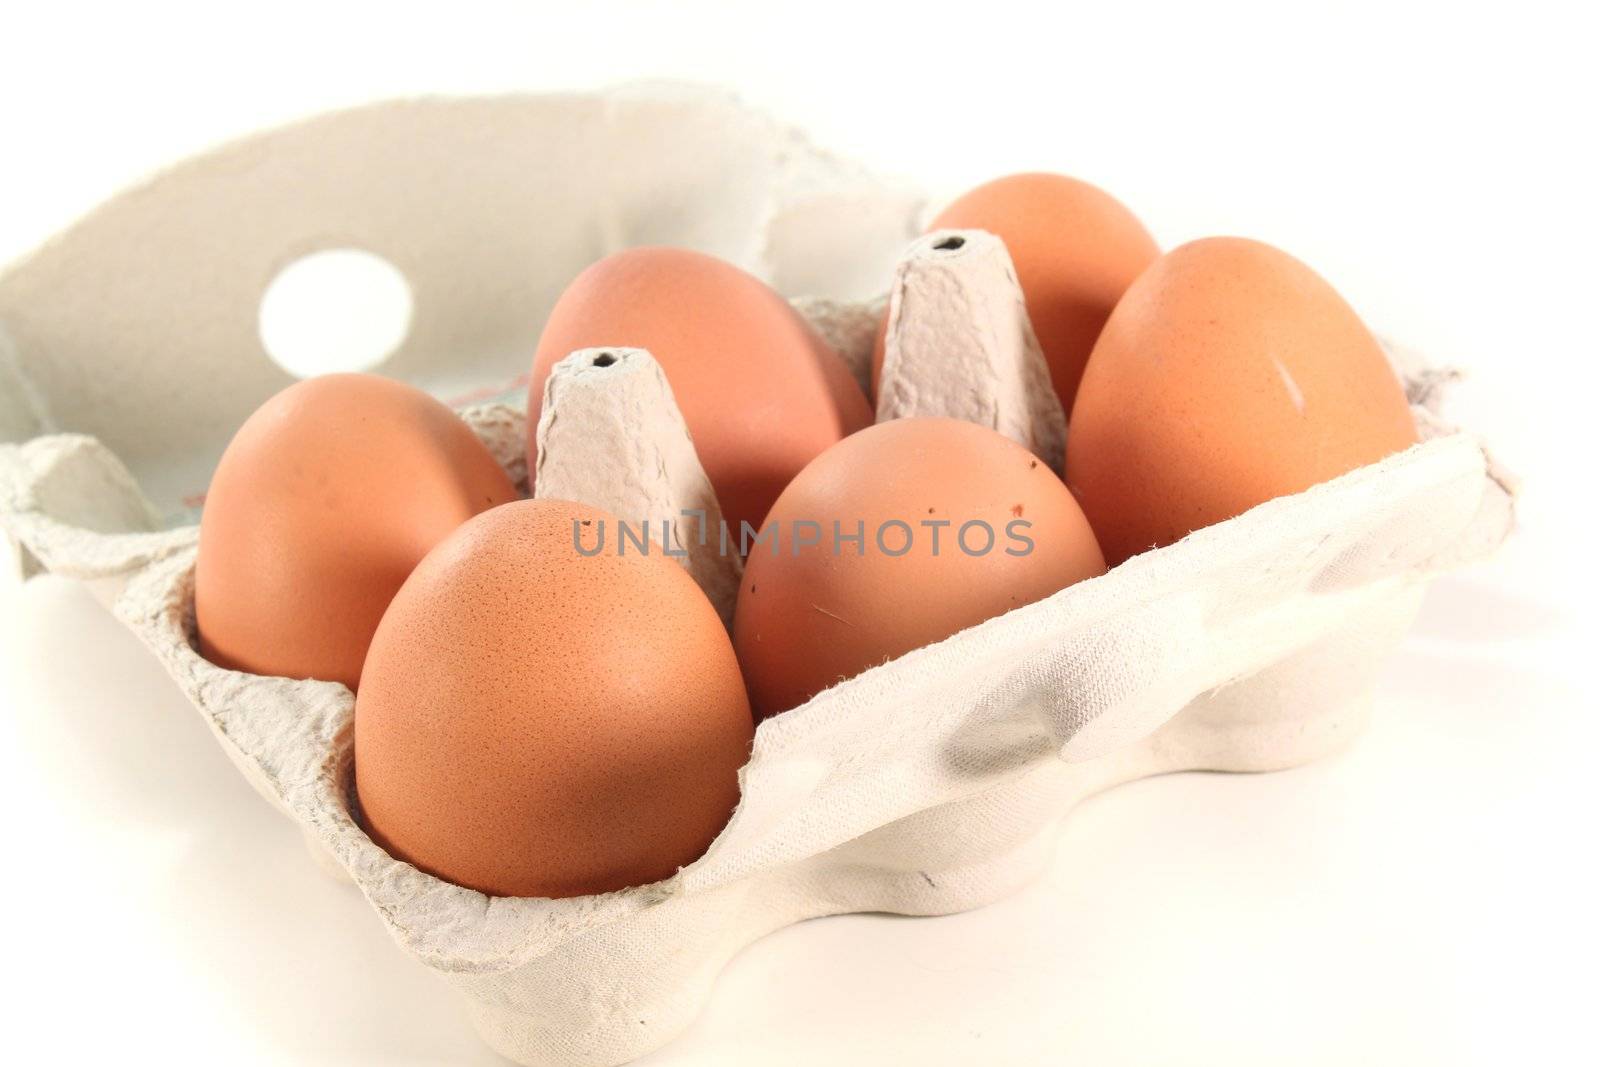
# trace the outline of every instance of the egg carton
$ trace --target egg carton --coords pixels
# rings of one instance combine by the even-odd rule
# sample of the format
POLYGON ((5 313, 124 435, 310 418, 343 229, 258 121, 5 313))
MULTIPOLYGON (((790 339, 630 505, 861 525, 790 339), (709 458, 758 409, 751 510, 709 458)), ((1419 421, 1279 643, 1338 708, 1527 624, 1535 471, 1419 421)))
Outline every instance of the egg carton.
MULTIPOLYGON (((335 683, 252 676, 213 667, 195 652, 193 500, 230 435, 256 405, 292 380, 266 358, 255 328, 261 289, 283 264, 318 247, 358 246, 388 257, 408 277, 418 308, 408 338, 380 370, 442 393, 516 378, 530 363, 540 323, 567 280, 595 257, 638 242, 685 244, 729 258, 776 285, 867 379, 878 320, 890 315, 878 415, 951 414, 997 428, 1059 467, 1064 429, 1002 244, 977 230, 917 238, 921 195, 813 148, 794 132, 714 91, 634 85, 604 93, 394 102, 325 116, 219 148, 113 200, 0 277, 0 438, 0 490, 0 517, 22 573, 46 570, 86 580, 163 662, 244 776, 301 827, 319 860, 355 882, 400 946, 460 991, 487 1043, 522 1064, 618 1064, 664 1044, 694 1020, 729 957, 767 933, 805 918, 866 910, 931 916, 979 906, 1020 888, 1047 864, 1058 821, 1083 797, 1125 781, 1178 770, 1262 771, 1297 765, 1345 746, 1368 716, 1376 674, 1409 625, 1430 576, 1491 552, 1513 525, 1512 486, 1477 440, 1432 414, 1447 373, 1395 352, 1424 440, 1409 450, 1134 558, 1109 572, 873 669, 759 725, 734 816, 704 856, 661 883, 576 899, 491 898, 429 876, 377 849, 352 816, 351 692, 335 683)), ((646 352, 575 352, 551 375, 541 418, 538 493, 578 496, 630 518, 715 505, 661 372, 646 352)), ((505 401, 465 405, 461 415, 526 490, 524 407, 505 401)), ((738 582, 738 560, 694 550, 683 561, 726 615, 738 582)))

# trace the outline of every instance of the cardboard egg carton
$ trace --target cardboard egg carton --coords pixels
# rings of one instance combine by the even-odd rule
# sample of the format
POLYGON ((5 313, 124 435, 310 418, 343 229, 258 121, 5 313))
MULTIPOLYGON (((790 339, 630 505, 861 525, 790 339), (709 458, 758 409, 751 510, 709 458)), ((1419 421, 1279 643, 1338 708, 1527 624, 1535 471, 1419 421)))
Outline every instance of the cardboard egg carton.
MULTIPOLYGON (((262 286, 283 263, 320 245, 358 245, 386 255, 407 275, 418 305, 411 335, 381 370, 442 392, 512 379, 529 365, 540 323, 564 282, 597 256, 634 243, 683 243, 722 255, 775 283, 837 348, 864 382, 884 301, 873 296, 892 277, 879 418, 950 413, 1016 438, 1059 469, 1064 427, 1002 243, 976 230, 914 237, 921 198, 812 148, 791 131, 707 91, 646 87, 589 95, 397 102, 327 116, 218 149, 118 198, 0 277, 0 437, 0 518, 23 573, 45 569, 87 580, 164 663, 246 778, 301 827, 321 862, 354 881, 401 947, 462 992, 487 1043, 522 1064, 618 1064, 663 1044, 693 1021, 730 956, 770 931, 805 918, 860 910, 939 915, 991 902, 1033 879, 1047 863, 1058 821, 1083 797, 1121 782, 1186 768, 1252 772, 1292 766, 1342 748, 1363 724, 1382 659, 1404 635, 1431 575, 1490 552, 1512 527, 1512 490, 1477 441, 1431 414, 1444 373, 1397 353, 1425 440, 1404 453, 1252 511, 853 678, 758 727, 738 809, 705 856, 658 884, 567 900, 488 897, 426 875, 377 849, 352 815, 351 693, 340 684, 243 675, 208 664, 194 649, 193 579, 196 533, 184 496, 201 487, 229 435, 254 407, 290 380, 264 356, 254 326, 262 286)), ((738 558, 702 550, 681 512, 704 510, 714 528, 716 504, 660 369, 641 349, 595 349, 569 355, 548 381, 533 490, 671 522, 685 564, 726 617, 738 580, 738 558)), ((525 490, 525 410, 518 399, 464 406, 462 416, 525 490)))

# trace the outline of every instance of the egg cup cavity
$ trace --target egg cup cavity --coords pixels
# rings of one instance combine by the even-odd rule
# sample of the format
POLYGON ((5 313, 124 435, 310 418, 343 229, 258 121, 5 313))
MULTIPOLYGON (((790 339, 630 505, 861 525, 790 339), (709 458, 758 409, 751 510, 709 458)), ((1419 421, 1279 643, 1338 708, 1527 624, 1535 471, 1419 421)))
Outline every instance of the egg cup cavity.
MULTIPOLYGON (((1434 410, 1450 374, 1397 354, 1424 441, 1404 452, 1246 513, 843 682, 758 726, 738 808, 706 854, 662 883, 564 900, 491 897, 444 882, 390 857, 362 831, 352 789, 352 693, 341 684, 238 674, 206 662, 195 650, 193 615, 194 527, 165 528, 114 451, 89 436, 44 436, 50 400, 69 424, 98 426, 160 501, 214 456, 224 435, 280 380, 256 375, 253 338, 216 327, 246 310, 232 265, 206 261, 238 206, 200 190, 225 174, 315 235, 322 213, 346 210, 366 184, 385 185, 374 218, 354 220, 374 244, 391 245, 417 291, 420 327, 470 332, 485 314, 539 321, 521 297, 484 309, 465 294, 503 292, 503 271, 529 262, 500 249, 482 269, 466 259, 429 268, 403 253, 413 241, 393 220, 478 240, 482 229, 439 210, 431 165, 413 183, 350 145, 439 143, 439 172, 458 176, 466 152, 486 152, 484 202, 500 197, 528 156, 585 134, 655 151, 657 164, 594 205, 592 159, 541 169, 561 210, 583 215, 576 229, 558 212, 537 228, 543 241, 564 234, 573 261, 592 255, 590 222, 631 220, 620 242, 694 242, 766 262, 764 274, 791 292, 888 274, 888 263, 838 257, 856 239, 877 249, 904 247, 918 198, 879 184, 719 97, 655 89, 582 97, 399 103, 320 119, 189 163, 80 225, 37 260, 0 277, 0 320, 27 313, 21 376, 39 375, 38 404, 0 414, 8 445, 0 446, 0 518, 23 566, 87 579, 159 658, 249 782, 298 824, 325 865, 352 878, 401 946, 460 990, 485 1041, 518 1063, 616 1065, 666 1043, 696 1017, 728 959, 764 934, 805 918, 860 910, 939 915, 996 900, 1036 877, 1048 861, 1056 825, 1079 799, 1121 782, 1181 769, 1256 771, 1295 765, 1344 747, 1367 717, 1375 673, 1408 626, 1432 574, 1489 553, 1512 529, 1514 484, 1470 435, 1451 428, 1434 410), (66 290, 71 260, 90 283, 135 261, 176 266, 133 296, 135 309, 80 307, 66 290), (343 152, 355 189, 281 191, 273 174, 250 169, 256 155, 305 161, 343 152), (125 321, 171 322, 177 299, 215 301, 216 322, 186 332, 155 324, 120 348, 112 335, 125 321), (125 226, 146 216, 185 219, 195 197, 211 207, 191 226, 125 226), (486 146, 481 130, 507 125, 534 145, 486 146), (94 385, 74 394, 41 352, 94 385), (156 233, 163 248, 119 245, 125 233, 156 233), (201 394, 239 379, 243 391, 209 403, 201 394), (215 267, 215 286, 186 274, 192 265, 215 267), (727 173, 752 187, 729 200, 727 173)), ((1018 295, 1003 244, 978 230, 921 239, 893 276, 879 415, 949 414, 990 425, 1058 465, 1063 422, 1018 295)), ((611 348, 608 367, 591 351, 554 376, 541 418, 539 492, 575 495, 637 519, 708 503, 704 476, 658 368, 646 353, 611 348)), ((866 383, 885 302, 832 293, 793 301, 866 383)), ((478 402, 460 414, 525 494, 526 415, 515 403, 478 402)), ((236 244, 245 273, 283 253, 285 234, 245 222, 236 244)), ((686 557, 685 564, 716 600, 737 568, 686 557)), ((423 349, 400 349, 396 373, 416 364, 423 349)), ((547 282, 581 263, 541 265, 547 282)), ((478 380, 510 378, 489 359, 478 380)))
POLYGON ((865 395, 873 396, 873 363, 877 334, 888 303, 888 296, 859 300, 848 300, 804 295, 790 298, 790 303, 823 339, 843 360, 865 395))

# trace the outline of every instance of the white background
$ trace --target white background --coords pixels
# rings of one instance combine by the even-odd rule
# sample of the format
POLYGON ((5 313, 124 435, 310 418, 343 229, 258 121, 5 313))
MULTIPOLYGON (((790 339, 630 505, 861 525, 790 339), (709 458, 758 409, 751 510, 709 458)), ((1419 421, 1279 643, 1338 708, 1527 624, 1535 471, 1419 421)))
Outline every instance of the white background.
MULTIPOLYGON (((1496 560, 1439 581, 1379 689, 1376 725, 1347 756, 1267 777, 1179 776, 1135 784, 1087 802, 1063 825, 1055 867, 1041 883, 977 913, 923 921, 861 915, 807 923, 770 937, 734 960, 701 1022, 651 1063, 1437 1063, 1570 1062, 1594 1056, 1595 876, 1594 510, 1597 214, 1595 35, 1572 6, 1521 5, 1478 17, 1461 5, 1338 4, 1316 13, 1291 4, 1020 6, 983 0, 940 15, 925 5, 597 3, 496 14, 466 3, 432 5, 425 21, 359 5, 9 7, 0 29, 0 260, 9 260, 149 170, 261 125, 388 95, 581 87, 656 75, 724 83, 874 166, 947 193, 1018 168, 1053 168, 1100 183, 1136 210, 1166 247, 1207 233, 1240 233, 1274 241, 1319 268, 1379 330, 1472 371, 1450 415, 1480 431, 1526 480, 1522 533, 1496 560)), ((255 797, 154 662, 78 586, 49 578, 0 588, 0 802, 8 1060, 157 1058, 169 1062, 489 1062, 451 993, 394 947, 358 895, 315 870, 292 827, 255 797)))

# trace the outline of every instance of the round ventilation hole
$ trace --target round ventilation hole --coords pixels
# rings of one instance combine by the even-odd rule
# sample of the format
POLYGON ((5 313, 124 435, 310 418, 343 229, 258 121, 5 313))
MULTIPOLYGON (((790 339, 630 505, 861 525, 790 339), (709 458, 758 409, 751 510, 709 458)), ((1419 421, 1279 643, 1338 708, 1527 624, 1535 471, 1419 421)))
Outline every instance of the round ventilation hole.
POLYGON ((386 259, 363 250, 346 248, 315 252, 290 263, 276 275, 266 289, 259 311, 259 334, 265 350, 276 364, 301 379, 329 373, 369 370, 381 363, 399 348, 409 331, 413 309, 411 289, 402 273, 386 259))

